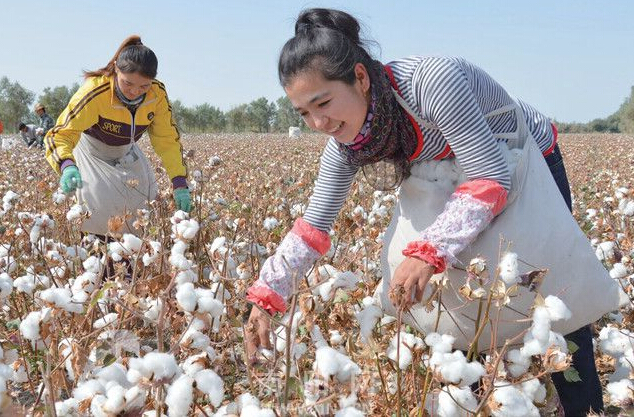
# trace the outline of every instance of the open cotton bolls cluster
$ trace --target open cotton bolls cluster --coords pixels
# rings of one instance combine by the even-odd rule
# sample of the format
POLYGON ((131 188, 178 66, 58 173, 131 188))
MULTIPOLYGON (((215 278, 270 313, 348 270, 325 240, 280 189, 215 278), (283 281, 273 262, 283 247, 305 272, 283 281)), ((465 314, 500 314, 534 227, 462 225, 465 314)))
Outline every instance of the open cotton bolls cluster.
POLYGON ((214 297, 214 293, 209 289, 195 288, 193 283, 185 283, 178 286, 176 297, 178 303, 185 311, 190 312, 196 311, 202 313, 208 313, 214 317, 218 317, 222 315, 224 309, 224 305, 214 297))
POLYGON ((238 408, 240 412, 240 417, 275 417, 275 414, 273 410, 269 408, 262 408, 259 400, 255 397, 249 393, 245 393, 240 395, 237 399, 238 403, 238 408))
POLYGON ((477 408, 478 403, 470 387, 458 387, 451 385, 443 386, 438 396, 438 408, 437 415, 443 417, 465 417, 475 412, 477 408))
POLYGON ((533 403, 531 395, 522 388, 504 381, 495 382, 495 389, 492 395, 493 403, 495 407, 492 411, 492 415, 496 417, 535 417, 539 416, 539 410, 533 403))
POLYGON ((13 208, 13 203, 19 196, 20 195, 10 190, 9 190, 4 194, 3 199, 3 209, 0 213, 0 217, 3 217, 6 213, 7 212, 13 208))
POLYGON ((623 405, 630 404, 634 399, 634 383, 631 379, 622 379, 616 382, 612 382, 607 384, 606 389, 611 403, 617 405, 623 405))
POLYGON ((332 377, 336 378, 339 382, 344 383, 349 382, 353 377, 361 372, 359 366, 355 363, 346 355, 334 349, 327 344, 318 326, 315 325, 311 334, 316 347, 315 356, 315 360, 313 364, 313 370, 324 380, 329 381, 332 377))
POLYGON ((20 332, 24 338, 29 339, 34 345, 40 338, 40 329, 41 323, 47 322, 51 317, 51 308, 45 308, 40 311, 34 311, 29 313, 21 322, 19 328, 20 332))
POLYGON ((562 320, 570 318, 571 313, 561 299, 552 295, 548 295, 544 300, 543 304, 535 307, 532 317, 533 321, 530 329, 524 337, 524 345, 520 350, 525 357, 539 354, 543 355, 551 345, 556 345, 563 354, 567 353, 567 347, 565 339, 559 334, 551 331, 551 322, 562 320))
POLYGON ((180 239, 190 240, 195 237, 199 229, 199 225, 197 221, 193 219, 188 220, 183 220, 178 223, 175 228, 176 237, 180 239))
POLYGON ((595 253, 598 259, 602 261, 611 259, 614 257, 614 253, 615 243, 611 241, 605 241, 598 244, 596 248, 595 253))
POLYGON ((391 360, 398 362, 400 369, 405 369, 412 363, 412 354, 411 350, 421 350, 426 347, 423 340, 421 338, 417 337, 412 334, 402 331, 394 335, 390 341, 387 351, 387 355, 391 360), (400 348, 398 348, 398 341, 400 335, 400 348))
POLYGON ((151 352, 140 358, 133 358, 129 359, 129 366, 127 374, 128 381, 134 384, 138 383, 142 379, 157 381, 169 381, 178 374, 180 370, 173 355, 168 353, 151 352))
POLYGON ((615 279, 618 279, 626 277, 628 273, 627 268, 624 264, 619 262, 620 263, 615 263, 609 273, 610 276, 615 279))
POLYGON ((270 231, 274 229, 278 226, 279 226, 279 221, 274 217, 268 217, 264 219, 263 225, 264 229, 270 231))
POLYGON ((83 313, 83 307, 80 303, 72 302, 72 290, 54 287, 44 290, 39 293, 39 298, 44 301, 54 306, 62 309, 68 312, 77 313, 83 313))
POLYGON ((13 280, 6 272, 0 272, 0 304, 4 303, 4 299, 8 297, 11 293, 13 289, 13 280))
POLYGON ((195 388, 206 394, 210 402, 214 407, 218 407, 224 398, 224 384, 222 380, 213 370, 207 369, 203 369, 190 375, 186 374, 182 375, 172 383, 168 389, 167 395, 165 401, 168 407, 168 415, 182 417, 188 414, 193 401, 193 390, 195 388))
POLYGON ((468 362, 463 352, 457 350, 452 353, 451 350, 455 338, 445 334, 441 335, 437 333, 429 333, 425 339, 425 343, 432 348, 432 353, 428 364, 437 371, 443 378, 448 383, 464 387, 469 386, 480 379, 485 372, 484 367, 478 362, 468 362))
POLYGON ((160 255, 160 253, 162 250, 162 246, 160 242, 154 241, 149 241, 150 248, 152 249, 152 254, 148 253, 144 253, 142 259, 144 266, 148 266, 155 262, 160 255))
POLYGON ((363 299, 363 309, 359 311, 355 311, 355 316, 359 324, 361 336, 364 342, 368 342, 372 335, 372 331, 383 313, 380 307, 375 304, 375 300, 369 296, 363 299))
POLYGON ((331 300, 335 295, 336 290, 341 288, 345 290, 352 291, 357 289, 359 283, 363 283, 363 280, 356 274, 348 271, 344 272, 340 272, 332 266, 326 264, 318 268, 317 273, 313 272, 309 277, 309 284, 317 284, 318 280, 322 281, 327 278, 329 279, 312 290, 314 294, 320 296, 323 302, 331 300))
MULTIPOLYGON (((80 218, 84 215, 86 214, 87 210, 83 205, 79 204, 73 204, 66 214, 66 218, 68 221, 72 221, 80 218)), ((62 194, 62 195, 65 199, 66 196, 62 194)))
POLYGON ((13 285, 15 289, 21 292, 28 294, 32 294, 37 286, 42 286, 46 288, 50 287, 50 280, 48 276, 40 275, 36 273, 34 267, 30 266, 26 269, 26 274, 17 278, 13 281, 13 285))

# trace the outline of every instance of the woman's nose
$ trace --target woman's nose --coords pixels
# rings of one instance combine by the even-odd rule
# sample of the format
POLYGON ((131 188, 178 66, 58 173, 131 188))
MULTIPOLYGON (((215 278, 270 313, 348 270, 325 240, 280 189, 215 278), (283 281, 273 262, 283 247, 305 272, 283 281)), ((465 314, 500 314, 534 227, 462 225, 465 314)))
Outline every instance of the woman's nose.
POLYGON ((313 121, 316 129, 318 130, 322 130, 322 131, 327 127, 328 119, 328 118, 322 115, 316 115, 314 116, 313 117, 313 121))

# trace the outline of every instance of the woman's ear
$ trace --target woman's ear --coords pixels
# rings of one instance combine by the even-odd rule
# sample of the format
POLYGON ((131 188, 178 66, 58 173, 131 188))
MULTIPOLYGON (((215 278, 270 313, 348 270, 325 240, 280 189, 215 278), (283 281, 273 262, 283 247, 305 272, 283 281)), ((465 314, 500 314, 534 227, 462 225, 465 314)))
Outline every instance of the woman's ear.
POLYGON ((354 69, 355 77, 360 84, 360 86, 364 94, 368 93, 370 89, 370 79, 369 74, 365 66, 361 63, 356 63, 354 69))

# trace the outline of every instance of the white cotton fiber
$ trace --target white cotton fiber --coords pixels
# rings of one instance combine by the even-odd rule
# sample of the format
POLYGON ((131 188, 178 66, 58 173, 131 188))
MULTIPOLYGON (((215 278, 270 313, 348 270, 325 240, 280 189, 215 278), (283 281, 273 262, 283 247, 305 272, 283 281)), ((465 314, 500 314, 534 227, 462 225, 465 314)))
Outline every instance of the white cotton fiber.
POLYGON ((169 386, 165 400, 168 407, 168 416, 173 417, 184 417, 188 415, 193 399, 193 378, 186 375, 182 375, 171 385, 169 386))
POLYGON ((503 256, 499 264, 499 268, 500 276, 506 285, 511 285, 517 283, 519 275, 518 266, 517 253, 507 252, 503 256))
POLYGON ((438 397, 438 415, 444 417, 465 417, 476 411, 478 403, 469 387, 463 387, 461 388, 450 385, 443 387, 438 397))
POLYGON ((634 382, 629 379, 623 379, 619 381, 607 384, 606 389, 610 399, 610 403, 618 405, 626 403, 633 400, 634 394, 634 382))
POLYGON ((224 382, 212 369, 205 369, 194 373, 195 387, 207 395, 211 404, 215 407, 219 407, 224 397, 224 382))

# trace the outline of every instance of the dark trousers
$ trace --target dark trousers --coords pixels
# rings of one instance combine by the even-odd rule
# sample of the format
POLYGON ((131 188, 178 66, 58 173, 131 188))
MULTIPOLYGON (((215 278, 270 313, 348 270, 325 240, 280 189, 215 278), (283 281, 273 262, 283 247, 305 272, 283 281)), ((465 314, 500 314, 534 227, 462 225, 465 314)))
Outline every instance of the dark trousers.
MULTIPOLYGON (((577 351, 572 354, 572 365, 579 373, 581 382, 567 382, 562 373, 552 373, 552 379, 559 395, 566 416, 586 416, 590 409, 597 413, 603 412, 602 390, 595 364, 591 329, 589 324, 565 336, 566 340, 574 342, 579 347, 577 351)), ((562 157, 558 145, 553 152, 545 158, 554 179, 568 207, 572 212, 570 189, 562 157)))

